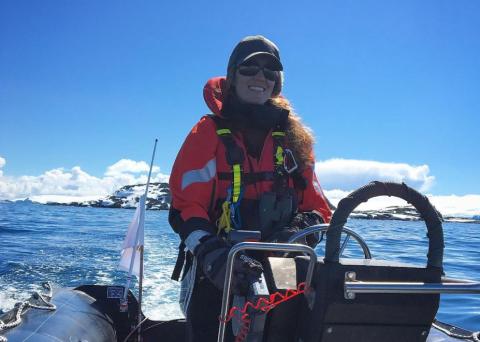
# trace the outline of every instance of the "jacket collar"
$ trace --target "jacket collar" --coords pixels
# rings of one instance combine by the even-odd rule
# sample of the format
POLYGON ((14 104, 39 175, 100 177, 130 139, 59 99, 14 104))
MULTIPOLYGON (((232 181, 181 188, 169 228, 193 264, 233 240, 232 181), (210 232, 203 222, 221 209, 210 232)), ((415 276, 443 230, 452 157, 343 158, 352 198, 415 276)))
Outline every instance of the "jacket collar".
POLYGON ((223 75, 222 77, 215 77, 208 80, 203 89, 203 96, 206 103, 210 110, 217 116, 222 117, 221 112, 223 101, 226 96, 227 91, 226 86, 226 79, 223 75))

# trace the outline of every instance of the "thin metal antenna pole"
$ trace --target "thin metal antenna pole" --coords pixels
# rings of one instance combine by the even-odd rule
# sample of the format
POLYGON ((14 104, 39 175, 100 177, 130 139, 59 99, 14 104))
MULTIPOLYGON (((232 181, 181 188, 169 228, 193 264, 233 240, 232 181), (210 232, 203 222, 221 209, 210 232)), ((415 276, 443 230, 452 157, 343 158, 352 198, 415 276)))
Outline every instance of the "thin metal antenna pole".
POLYGON ((143 320, 142 313, 143 282, 143 275, 144 253, 144 246, 140 246, 140 273, 139 278, 140 276, 139 287, 139 296, 138 300, 139 304, 138 315, 138 342, 142 342, 142 328, 141 324, 143 320))
POLYGON ((155 139, 154 147, 151 160, 150 167, 149 171, 148 178, 145 191, 145 198, 147 197, 149 185, 150 184, 150 180, 153 166, 154 158, 155 156, 158 139, 155 139))
MULTIPOLYGON (((140 261, 139 284, 139 292, 138 305, 139 303, 138 312, 138 342, 141 342, 142 338, 141 337, 141 333, 142 329, 141 324, 143 319, 142 314, 142 308, 143 286, 143 279, 144 249, 143 244, 140 248, 140 261)), ((154 147, 151 160, 150 166, 145 192, 145 211, 147 206, 147 200, 148 190, 150 182, 153 165, 158 139, 155 139, 154 147)), ((144 226, 144 215, 141 216, 141 222, 144 226)))

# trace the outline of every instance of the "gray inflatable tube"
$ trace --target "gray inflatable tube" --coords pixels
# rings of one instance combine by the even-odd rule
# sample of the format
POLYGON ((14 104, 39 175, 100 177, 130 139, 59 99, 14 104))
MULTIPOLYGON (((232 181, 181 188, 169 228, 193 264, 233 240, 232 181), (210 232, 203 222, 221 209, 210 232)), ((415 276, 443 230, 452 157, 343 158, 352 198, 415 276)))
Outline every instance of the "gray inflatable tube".
POLYGON ((80 291, 69 289, 61 289, 55 292, 51 302, 56 305, 57 309, 53 311, 40 310, 32 308, 22 315, 22 322, 17 327, 2 331, 0 334, 9 340, 8 342, 22 341, 35 342, 67 341, 78 342, 82 341, 95 342, 109 342, 117 340, 113 324, 110 318, 100 311, 95 304, 95 299, 80 291))

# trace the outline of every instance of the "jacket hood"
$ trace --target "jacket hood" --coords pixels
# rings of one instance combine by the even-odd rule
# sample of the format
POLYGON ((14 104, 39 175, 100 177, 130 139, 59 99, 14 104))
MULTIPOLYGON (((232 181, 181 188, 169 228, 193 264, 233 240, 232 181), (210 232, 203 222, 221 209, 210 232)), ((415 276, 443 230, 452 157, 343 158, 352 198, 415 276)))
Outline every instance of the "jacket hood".
POLYGON ((220 77, 215 77, 208 80, 204 87, 203 92, 203 96, 206 103, 210 110, 217 116, 221 117, 221 112, 223 104, 223 101, 226 96, 227 90, 226 81, 226 77, 222 76, 220 77))

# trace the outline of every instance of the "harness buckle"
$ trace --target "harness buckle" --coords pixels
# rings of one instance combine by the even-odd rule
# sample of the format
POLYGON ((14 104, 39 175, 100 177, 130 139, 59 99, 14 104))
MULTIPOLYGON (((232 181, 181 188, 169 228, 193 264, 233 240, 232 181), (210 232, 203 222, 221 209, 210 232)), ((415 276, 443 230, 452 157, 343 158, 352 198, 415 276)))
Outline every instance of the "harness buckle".
POLYGON ((289 149, 284 149, 284 155, 285 153, 284 161, 283 165, 286 172, 289 174, 293 173, 294 171, 298 169, 298 165, 292 151, 289 149))

